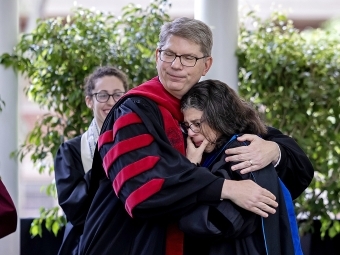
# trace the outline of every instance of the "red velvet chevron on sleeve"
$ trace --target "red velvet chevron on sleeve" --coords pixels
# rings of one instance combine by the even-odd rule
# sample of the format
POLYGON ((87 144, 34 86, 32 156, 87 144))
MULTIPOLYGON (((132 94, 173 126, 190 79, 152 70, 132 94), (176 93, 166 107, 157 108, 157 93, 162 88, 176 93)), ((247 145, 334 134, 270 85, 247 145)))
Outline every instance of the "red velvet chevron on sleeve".
POLYGON ((142 148, 151 144, 154 139, 150 134, 142 134, 122 141, 118 143, 110 149, 104 157, 103 160, 103 167, 105 171, 107 176, 108 176, 108 170, 118 157, 119 157, 124 154, 137 149, 142 148))
POLYGON ((146 157, 141 159, 133 163, 128 165, 121 170, 117 175, 113 182, 113 188, 117 196, 121 188, 125 182, 131 178, 150 169, 154 167, 159 160, 161 158, 154 156, 148 156, 146 157))
POLYGON ((98 139, 98 150, 105 144, 113 141, 117 131, 122 128, 132 124, 135 124, 142 123, 142 121, 139 116, 135 113, 129 113, 117 119, 114 125, 113 130, 109 130, 103 133, 98 139))
POLYGON ((133 217, 132 213, 132 209, 137 205, 144 201, 156 193, 160 190, 164 182, 164 179, 153 179, 143 185, 130 194, 130 195, 127 199, 125 204, 125 208, 128 213, 131 217, 133 217))

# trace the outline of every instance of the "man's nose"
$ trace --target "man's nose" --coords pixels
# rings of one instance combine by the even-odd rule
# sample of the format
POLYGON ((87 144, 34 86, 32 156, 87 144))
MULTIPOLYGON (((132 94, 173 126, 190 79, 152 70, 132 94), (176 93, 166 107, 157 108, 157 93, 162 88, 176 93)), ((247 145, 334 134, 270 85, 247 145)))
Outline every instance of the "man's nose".
POLYGON ((178 69, 182 69, 183 67, 183 66, 181 62, 180 56, 176 56, 171 65, 172 67, 178 69))

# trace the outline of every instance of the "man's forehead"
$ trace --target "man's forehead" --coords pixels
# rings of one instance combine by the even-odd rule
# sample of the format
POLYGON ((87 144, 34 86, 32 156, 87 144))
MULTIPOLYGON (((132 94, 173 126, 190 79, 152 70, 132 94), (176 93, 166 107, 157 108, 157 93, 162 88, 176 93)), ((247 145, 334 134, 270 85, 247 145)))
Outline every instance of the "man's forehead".
POLYGON ((168 50, 174 53, 179 54, 192 54, 196 55, 202 53, 201 50, 201 46, 198 44, 186 38, 181 37, 172 35, 167 40, 165 44, 162 48, 162 50, 168 50))

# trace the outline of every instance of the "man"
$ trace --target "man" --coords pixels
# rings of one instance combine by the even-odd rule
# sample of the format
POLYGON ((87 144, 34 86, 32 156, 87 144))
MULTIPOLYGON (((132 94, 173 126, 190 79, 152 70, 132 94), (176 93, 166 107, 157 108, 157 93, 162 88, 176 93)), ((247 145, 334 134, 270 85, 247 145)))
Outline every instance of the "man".
MULTIPOLYGON (((183 234, 177 227, 177 219, 186 212, 199 204, 217 204, 223 199, 229 199, 239 206, 264 217, 275 212, 277 205, 274 195, 249 180, 239 181, 228 180, 215 176, 207 169, 194 164, 186 159, 184 139, 179 126, 183 119, 180 109, 180 98, 209 71, 212 64, 211 50, 212 46, 212 33, 208 26, 200 21, 187 18, 180 18, 162 26, 160 40, 156 54, 158 76, 130 91, 126 95, 109 114, 103 126, 98 145, 97 159, 94 159, 93 170, 93 180, 100 178, 101 163, 106 175, 102 178, 87 217, 79 249, 79 254, 173 255, 183 254, 183 248, 186 244, 183 234)), ((275 131, 267 137, 274 141, 277 136, 280 148, 273 142, 261 140, 250 137, 251 142, 268 145, 270 153, 265 150, 262 156, 247 153, 237 152, 235 156, 248 161, 248 171, 260 169, 259 165, 268 162, 279 163, 284 169, 284 164, 303 165, 295 172, 300 175, 296 177, 300 190, 304 190, 312 180, 313 169, 307 157, 292 139, 275 131), (249 169, 253 162, 245 156, 254 156, 254 165, 249 169), (298 164, 292 163, 300 157, 298 164), (275 153, 271 152, 274 147, 275 153)), ((186 248, 186 255, 191 253, 186 248)))

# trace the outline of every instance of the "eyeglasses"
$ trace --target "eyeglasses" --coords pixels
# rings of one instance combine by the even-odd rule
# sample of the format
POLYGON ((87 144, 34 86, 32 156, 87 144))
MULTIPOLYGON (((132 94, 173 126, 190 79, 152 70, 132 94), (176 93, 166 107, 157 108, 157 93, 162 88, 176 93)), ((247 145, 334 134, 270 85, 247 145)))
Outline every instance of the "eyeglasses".
POLYGON ((107 92, 101 92, 97 93, 94 93, 90 96, 95 96, 96 100, 101 103, 106 103, 109 99, 111 96, 116 103, 125 93, 126 92, 116 92, 112 94, 108 94, 107 92))
POLYGON ((201 122, 199 122, 191 123, 190 125, 187 123, 182 122, 181 124, 180 122, 180 126, 181 130, 184 134, 188 134, 188 130, 189 128, 195 133, 197 133, 201 132, 201 122))
POLYGON ((164 50, 159 49, 160 55, 160 60, 164 62, 171 63, 178 57, 179 58, 182 65, 188 67, 194 67, 199 59, 202 59, 208 57, 206 56, 205 56, 198 58, 191 55, 185 55, 187 54, 182 55, 178 55, 170 51, 164 50))

